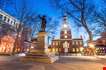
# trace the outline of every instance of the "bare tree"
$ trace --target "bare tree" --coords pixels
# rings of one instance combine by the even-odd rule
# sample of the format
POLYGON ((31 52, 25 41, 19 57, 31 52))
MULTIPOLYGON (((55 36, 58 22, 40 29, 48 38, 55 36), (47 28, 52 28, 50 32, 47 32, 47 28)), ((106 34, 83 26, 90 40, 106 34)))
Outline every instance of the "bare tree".
MULTIPOLYGON (((14 27, 11 26, 13 25, 10 25, 7 23, 3 24, 1 24, 0 29, 0 37, 3 37, 5 35, 9 35, 7 34, 11 35, 15 33, 16 32, 14 27)), ((4 23, 4 22, 3 21, 3 23, 4 23)))
POLYGON ((94 19, 96 21, 94 21, 97 25, 96 24, 96 29, 95 27, 93 28, 95 33, 95 35, 100 35, 101 32, 106 32, 106 12, 105 14, 106 10, 104 9, 99 12, 95 12, 94 19))
MULTIPOLYGON (((13 8, 15 12, 14 11, 15 18, 16 16, 19 21, 19 24, 17 28, 16 29, 16 37, 15 44, 13 45, 15 45, 14 49, 15 51, 15 47, 22 47, 24 42, 23 38, 24 40, 25 38, 24 39, 22 35, 24 34, 22 34, 25 27, 27 27, 31 28, 32 24, 30 24, 34 21, 30 21, 34 18, 35 18, 36 15, 34 14, 36 13, 32 13, 28 8, 30 7, 27 7, 27 1, 26 0, 22 0, 20 4, 17 4, 17 0, 14 0, 14 3, 13 8)), ((35 20, 36 20, 37 19, 35 19, 35 20)), ((23 50, 23 49, 22 48, 22 50, 23 50)), ((14 52, 14 51, 13 50, 13 52, 14 52)))
POLYGON ((50 35, 48 36, 53 37, 57 32, 58 24, 58 20, 51 18, 52 17, 47 17, 47 25, 46 32, 50 35))
MULTIPOLYGON (((18 28, 17 29, 16 28, 17 32, 15 43, 15 46, 19 46, 19 43, 23 43, 18 39, 20 39, 20 35, 21 35, 24 28, 25 27, 30 27, 32 30, 32 35, 30 36, 34 36, 40 31, 40 27, 41 23, 40 20, 41 22, 40 17, 38 14, 37 15, 35 11, 34 14, 31 10, 31 8, 30 10, 28 6, 27 8, 28 5, 26 0, 22 0, 19 8, 19 5, 17 4, 17 0, 13 1, 15 2, 13 6, 14 10, 15 10, 15 14, 14 14, 17 18, 18 20, 19 18, 20 23, 18 28)), ((56 32, 55 29, 56 31, 56 25, 55 27, 56 23, 53 22, 55 21, 50 19, 52 18, 47 17, 47 26, 46 30, 49 34, 49 35, 56 32), (52 24, 51 22, 52 20, 52 24)))
POLYGON ((95 33, 100 34, 98 33, 105 32, 106 32, 106 9, 105 4, 106 6, 106 0, 102 0, 103 3, 101 4, 104 5, 100 7, 102 7, 102 9, 95 11, 94 18, 95 21, 93 22, 97 23, 98 26, 97 27, 95 30, 95 33))
MULTIPOLYGON (((39 32, 41 23, 39 22, 41 21, 39 15, 35 13, 37 12, 30 11, 32 10, 30 9, 29 8, 27 2, 27 0, 21 0, 19 5, 18 0, 10 0, 12 3, 11 7, 14 12, 10 12, 12 15, 13 13, 13 17, 14 15, 19 21, 20 22, 18 27, 16 29, 16 38, 14 46, 15 45, 14 50, 15 48, 16 47, 18 46, 19 47, 23 46, 21 45, 22 41, 21 43, 22 38, 20 37, 22 37, 22 33, 24 29, 24 27, 28 27, 32 29, 32 35, 30 36, 33 36, 37 34, 39 32)), ((46 31, 48 32, 49 36, 53 37, 53 36, 56 32, 56 28, 58 25, 57 26, 57 21, 54 20, 49 17, 47 17, 47 26, 46 31)), ((16 50, 12 51, 14 52, 16 50)))
POLYGON ((59 1, 55 0, 54 3, 56 3, 56 8, 58 6, 61 10, 62 8, 62 11, 66 12, 72 19, 73 17, 73 21, 74 20, 76 25, 79 27, 81 27, 81 26, 85 29, 88 34, 89 38, 89 41, 92 41, 92 34, 89 24, 91 24, 90 19, 91 19, 91 15, 92 15, 95 9, 95 6, 87 1, 88 0, 63 0, 65 1, 61 0, 57 0, 59 1))

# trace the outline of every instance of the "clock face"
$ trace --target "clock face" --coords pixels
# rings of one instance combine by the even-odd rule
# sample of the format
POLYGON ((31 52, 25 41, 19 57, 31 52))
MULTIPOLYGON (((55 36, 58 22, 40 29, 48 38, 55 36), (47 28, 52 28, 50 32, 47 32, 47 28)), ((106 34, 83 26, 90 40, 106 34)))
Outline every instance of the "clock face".
POLYGON ((64 37, 67 38, 67 36, 64 37))

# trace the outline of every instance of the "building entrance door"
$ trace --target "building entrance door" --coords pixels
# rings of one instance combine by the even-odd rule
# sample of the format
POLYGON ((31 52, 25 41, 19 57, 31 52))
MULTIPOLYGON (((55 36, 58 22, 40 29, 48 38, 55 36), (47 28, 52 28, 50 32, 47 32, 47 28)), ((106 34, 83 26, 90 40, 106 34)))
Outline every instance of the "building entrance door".
POLYGON ((69 44, 66 40, 63 44, 64 52, 66 56, 68 53, 69 44))

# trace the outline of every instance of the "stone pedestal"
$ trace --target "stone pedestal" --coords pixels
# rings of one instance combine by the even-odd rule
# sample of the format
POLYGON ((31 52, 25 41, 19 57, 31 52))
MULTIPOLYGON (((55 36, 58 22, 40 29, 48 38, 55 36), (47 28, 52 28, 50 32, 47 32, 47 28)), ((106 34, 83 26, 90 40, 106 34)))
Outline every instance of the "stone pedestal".
POLYGON ((48 44, 47 40, 48 42, 47 37, 48 39, 47 34, 46 32, 40 32, 39 31, 37 40, 38 44, 38 45, 39 46, 34 49, 29 52, 31 53, 28 53, 26 57, 23 59, 27 61, 31 61, 34 62, 32 61, 39 62, 52 63, 55 61, 56 61, 56 59, 55 55, 48 55, 48 44))
POLYGON ((48 36, 46 32, 40 32, 39 31, 37 40, 39 44, 38 43, 38 48, 37 49, 44 52, 45 54, 47 52, 48 48, 48 41, 47 43, 48 39, 48 36))

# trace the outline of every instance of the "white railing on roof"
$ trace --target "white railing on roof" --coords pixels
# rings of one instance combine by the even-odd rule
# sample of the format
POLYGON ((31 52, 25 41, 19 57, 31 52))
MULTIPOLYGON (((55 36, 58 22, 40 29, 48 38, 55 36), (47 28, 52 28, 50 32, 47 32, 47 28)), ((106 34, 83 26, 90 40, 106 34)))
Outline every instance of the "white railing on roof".
POLYGON ((2 20, 2 21, 11 25, 15 27, 19 26, 20 21, 7 13, 0 9, 0 20, 2 20))

